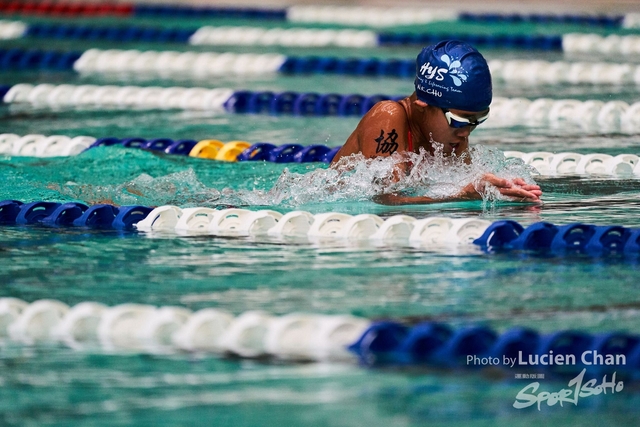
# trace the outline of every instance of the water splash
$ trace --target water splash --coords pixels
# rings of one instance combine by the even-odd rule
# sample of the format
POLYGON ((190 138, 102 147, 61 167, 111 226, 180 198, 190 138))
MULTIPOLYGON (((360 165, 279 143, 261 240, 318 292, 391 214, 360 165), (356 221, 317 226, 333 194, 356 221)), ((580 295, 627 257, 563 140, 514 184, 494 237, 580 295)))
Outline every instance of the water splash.
POLYGON ((332 167, 316 169, 306 173, 294 173, 286 167, 269 190, 254 189, 250 190, 227 188, 221 190, 209 188, 199 180, 193 168, 155 178, 145 172, 131 180, 115 185, 83 185, 73 182, 48 187, 67 197, 89 203, 109 203, 119 205, 140 204, 150 206, 170 204, 184 207, 229 205, 238 206, 279 206, 288 208, 313 203, 328 203, 350 201, 369 201, 377 195, 395 192, 400 192, 409 196, 425 196, 437 199, 456 197, 470 182, 482 196, 486 206, 505 199, 495 188, 485 185, 481 178, 488 172, 507 179, 522 178, 528 183, 535 183, 532 176, 534 170, 519 159, 506 159, 500 150, 479 145, 460 156, 443 154, 443 145, 433 141, 434 154, 421 149, 419 153, 395 153, 390 157, 367 159, 360 153, 345 157, 332 167))
POLYGON ((367 159, 359 153, 342 158, 335 166, 327 169, 320 169, 304 174, 292 173, 286 168, 273 187, 268 191, 237 191, 224 203, 255 205, 274 205, 297 206, 308 203, 371 200, 375 195, 397 192, 412 196, 425 196, 438 199, 456 197, 470 182, 483 197, 484 203, 494 203, 500 200, 508 200, 493 187, 485 184, 482 177, 489 172, 506 179, 522 178, 526 183, 535 184, 533 177, 534 169, 526 165, 519 159, 506 159, 502 151, 494 148, 478 145, 460 156, 443 154, 443 145, 434 141, 433 145, 435 149, 433 154, 421 149, 419 153, 394 153, 391 157, 367 159))

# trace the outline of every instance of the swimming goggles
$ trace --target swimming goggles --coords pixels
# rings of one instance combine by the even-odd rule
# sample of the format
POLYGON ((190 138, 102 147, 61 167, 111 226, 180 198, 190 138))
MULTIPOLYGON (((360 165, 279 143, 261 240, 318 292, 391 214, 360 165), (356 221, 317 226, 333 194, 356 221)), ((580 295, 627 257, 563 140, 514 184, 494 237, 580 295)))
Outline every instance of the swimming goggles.
POLYGON ((481 124, 489 118, 489 111, 484 116, 477 118, 474 122, 466 118, 459 116, 444 108, 441 108, 450 127, 455 128, 462 128, 468 126, 477 126, 481 124))

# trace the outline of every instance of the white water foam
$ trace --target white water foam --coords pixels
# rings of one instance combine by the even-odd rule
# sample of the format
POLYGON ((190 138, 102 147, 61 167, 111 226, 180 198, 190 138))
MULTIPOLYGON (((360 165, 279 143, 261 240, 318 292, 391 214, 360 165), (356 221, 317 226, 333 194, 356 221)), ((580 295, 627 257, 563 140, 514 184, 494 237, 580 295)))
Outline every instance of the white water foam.
POLYGON ((221 190, 209 188, 199 180, 195 172, 191 169, 155 178, 145 173, 120 185, 92 186, 69 182, 56 190, 65 195, 91 203, 110 203, 118 205, 141 204, 151 206, 171 204, 183 207, 228 205, 239 206, 271 206, 294 207, 310 203, 323 203, 370 200, 379 195, 389 193, 400 193, 410 196, 425 196, 437 199, 455 198, 470 182, 483 197, 485 204, 507 199, 493 187, 485 184, 482 178, 488 172, 507 179, 522 178, 525 182, 533 184, 534 169, 526 165, 519 159, 506 159, 500 150, 480 145, 475 146, 460 156, 443 154, 443 145, 433 141, 435 152, 431 154, 422 149, 417 153, 394 153, 391 157, 367 159, 360 153, 345 157, 332 167, 316 169, 304 174, 291 172, 287 167, 269 190, 238 190, 227 188, 221 190))
POLYGON ((241 191, 230 193, 223 191, 223 200, 228 194, 233 198, 224 201, 230 204, 299 206, 307 203, 370 200, 377 195, 398 192, 412 196, 425 196, 437 199, 455 198, 471 182, 487 203, 508 199, 500 194, 496 188, 485 183, 482 178, 485 174, 490 173, 508 179, 522 178, 527 184, 535 184, 533 177, 535 170, 518 159, 505 159, 503 152, 497 149, 479 145, 470 149, 468 154, 464 153, 460 156, 443 154, 443 145, 434 141, 435 153, 431 154, 422 149, 417 153, 395 153, 391 157, 367 159, 359 153, 343 158, 332 167, 325 169, 318 169, 305 174, 292 173, 286 168, 270 191, 241 191))

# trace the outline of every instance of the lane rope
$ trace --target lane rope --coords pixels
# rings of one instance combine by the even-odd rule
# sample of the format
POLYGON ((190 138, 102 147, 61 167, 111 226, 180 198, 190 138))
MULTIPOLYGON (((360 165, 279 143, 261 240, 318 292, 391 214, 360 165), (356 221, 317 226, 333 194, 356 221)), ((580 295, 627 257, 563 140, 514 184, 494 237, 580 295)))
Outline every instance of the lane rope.
MULTIPOLYGON (((252 75, 263 75, 267 73, 291 75, 304 74, 329 74, 384 77, 409 78, 415 76, 415 61, 411 59, 346 58, 314 56, 299 57, 268 53, 262 54, 245 53, 241 54, 231 53, 163 51, 149 51, 109 49, 92 49, 82 52, 10 48, 0 51, 0 69, 26 70, 31 69, 72 70, 85 74, 120 72, 140 73, 170 77, 176 74, 187 74, 201 77, 233 74, 252 75)), ((632 63, 547 61, 539 60, 488 60, 494 81, 525 83, 532 85, 577 84, 607 85, 640 84, 640 65, 632 63)), ((638 51, 638 36, 627 36, 630 42, 615 46, 629 53, 638 51)))
POLYGON ((243 26, 204 26, 197 29, 125 26, 96 26, 59 24, 55 23, 29 24, 19 21, 0 20, 0 39, 13 39, 27 37, 54 39, 102 40, 125 42, 147 42, 186 43, 193 45, 227 46, 231 45, 258 46, 322 47, 327 46, 349 47, 353 48, 392 45, 400 46, 407 45, 425 46, 446 39, 458 39, 479 47, 527 49, 559 50, 569 53, 578 52, 629 55, 640 55, 640 35, 607 35, 573 33, 558 35, 454 34, 396 32, 392 33, 377 33, 371 30, 294 28, 266 28, 243 26))
POLYGON ((269 357, 288 362, 313 361, 333 362, 358 361, 367 366, 391 365, 478 369, 490 367, 494 369, 517 369, 533 357, 562 356, 565 363, 543 363, 535 369, 554 374, 574 374, 583 369, 598 375, 617 372, 618 378, 635 379, 640 372, 640 336, 622 332, 607 332, 596 334, 572 330, 562 330, 543 334, 531 328, 515 327, 500 333, 485 326, 474 325, 458 327, 436 322, 426 322, 411 326, 393 321, 374 321, 349 315, 327 315, 296 313, 277 316, 261 311, 247 311, 236 316, 219 308, 205 308, 195 312, 179 306, 157 306, 129 303, 111 306, 88 300, 72 306, 53 299, 44 299, 28 303, 17 298, 0 298, 0 345, 39 345, 57 343, 78 351, 93 351, 100 349, 109 353, 140 353, 163 354, 182 352, 209 353, 247 358, 269 357))
MULTIPOLYGON (((303 145, 295 143, 282 144, 278 145, 262 142, 252 144, 245 141, 231 141, 225 143, 216 139, 206 139, 198 141, 190 139, 155 138, 149 139, 137 137, 122 138, 110 137, 97 138, 86 136, 70 137, 59 135, 46 136, 39 134, 30 134, 22 136, 15 134, 0 134, 0 155, 40 157, 51 157, 76 155, 88 149, 103 146, 120 146, 214 160, 230 162, 265 161, 276 163, 302 163, 319 162, 330 163, 342 146, 331 147, 321 144, 303 145)), ((634 154, 621 154, 614 156, 602 153, 583 154, 572 152, 553 153, 544 151, 525 152, 515 151, 505 151, 504 156, 509 159, 516 158, 533 167, 538 174, 543 176, 572 175, 640 176, 639 157, 634 154)))
MULTIPOLYGON (((51 84, 45 83, 37 84, 20 83, 10 86, 0 86, 0 98, 5 103, 26 103, 41 106, 63 107, 106 106, 127 109, 179 109, 217 111, 242 114, 260 114, 306 116, 363 116, 378 102, 388 100, 402 100, 404 96, 381 94, 368 95, 285 91, 286 92, 236 90, 225 88, 132 86, 51 84)), ((499 128, 518 126, 537 127, 557 127, 604 132, 617 132, 634 133, 640 130, 640 101, 630 104, 623 101, 611 101, 539 98, 535 99, 494 97, 491 106, 491 118, 482 127, 499 128)))
POLYGON ((85 205, 77 202, 62 203, 41 201, 25 203, 14 200, 0 201, 0 224, 19 225, 38 224, 57 227, 84 227, 123 230, 137 230, 153 237, 155 232, 172 232, 178 235, 243 236, 271 239, 304 239, 317 244, 333 244, 337 242, 369 242, 375 245, 410 246, 429 251, 449 251, 465 253, 474 253, 514 250, 538 251, 560 255, 581 253, 597 256, 623 255, 637 256, 640 252, 640 229, 615 225, 605 226, 577 223, 562 225, 540 222, 525 227, 515 221, 507 220, 492 222, 477 218, 458 218, 430 217, 418 219, 407 215, 396 215, 385 219, 373 214, 350 215, 336 212, 314 214, 298 210, 283 214, 272 210, 252 210, 237 208, 216 209, 205 207, 181 208, 171 205, 152 207, 136 205, 119 207, 108 204, 85 205))
POLYGON ((9 14, 30 14, 64 16, 92 16, 111 15, 149 17, 184 17, 249 19, 350 25, 364 25, 376 27, 385 27, 422 24, 437 21, 452 21, 492 23, 514 23, 529 22, 537 24, 553 23, 615 28, 637 28, 640 24, 639 13, 616 14, 607 14, 527 13, 503 13, 497 12, 481 13, 459 12, 434 8, 368 7, 328 6, 298 5, 285 8, 234 7, 226 6, 153 5, 128 3, 106 4, 88 4, 61 1, 51 2, 17 1, 0 1, 0 13, 9 14))
MULTIPOLYGON (((290 57, 278 54, 247 54, 199 52, 116 50, 90 49, 84 52, 63 52, 14 49, 0 51, 0 69, 35 69, 74 70, 80 73, 97 73, 124 72, 154 74, 170 77, 176 74, 189 74, 202 77, 219 75, 238 74, 254 75, 267 73, 292 75, 303 74, 325 74, 409 78, 415 74, 415 61, 400 59, 309 57, 290 57)), ((640 84, 640 66, 632 63, 544 61, 540 60, 490 60, 488 63, 495 81, 525 83, 529 85, 580 84, 605 85, 640 84)), ((637 49, 638 43, 629 44, 637 49)))

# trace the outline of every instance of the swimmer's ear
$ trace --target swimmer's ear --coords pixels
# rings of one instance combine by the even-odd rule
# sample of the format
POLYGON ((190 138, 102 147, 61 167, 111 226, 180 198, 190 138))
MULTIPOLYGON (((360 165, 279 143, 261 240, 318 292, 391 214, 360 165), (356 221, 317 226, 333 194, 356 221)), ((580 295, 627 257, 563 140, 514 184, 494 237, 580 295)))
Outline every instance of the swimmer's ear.
POLYGON ((419 107, 424 108, 428 107, 428 104, 423 101, 417 99, 413 101, 414 104, 419 107))

